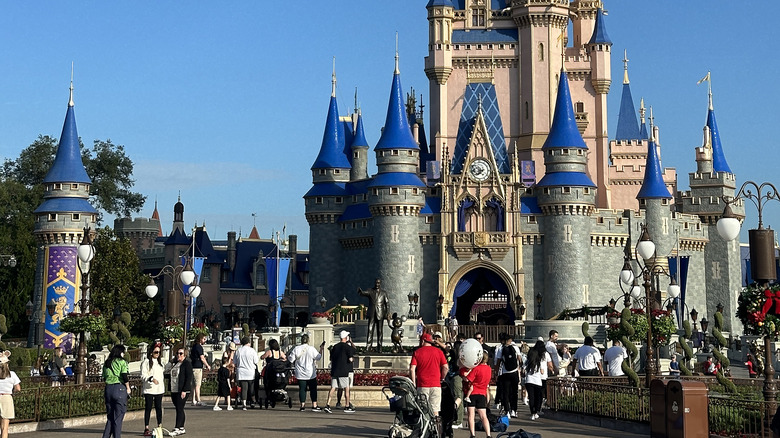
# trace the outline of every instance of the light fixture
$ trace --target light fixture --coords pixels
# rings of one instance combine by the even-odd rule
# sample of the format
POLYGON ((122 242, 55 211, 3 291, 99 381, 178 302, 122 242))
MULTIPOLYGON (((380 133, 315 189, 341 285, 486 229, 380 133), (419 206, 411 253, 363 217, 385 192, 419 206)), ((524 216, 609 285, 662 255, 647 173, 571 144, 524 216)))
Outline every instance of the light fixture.
POLYGON ((323 309, 325 308, 327 303, 327 299, 323 296, 321 296, 320 300, 320 304, 323 309))
POLYGON ((32 315, 33 311, 33 303, 30 301, 28 301, 25 306, 25 310, 26 314, 28 317, 32 315))
POLYGON ((201 288, 195 282, 193 278, 193 281, 190 283, 189 294, 193 299, 197 298, 201 293, 201 288))
POLYGON ((347 296, 344 296, 341 301, 342 308, 348 306, 348 301, 346 297, 347 296))
POLYGON ((82 241, 78 247, 77 252, 78 257, 81 262, 85 264, 89 264, 94 256, 94 248, 92 244, 91 240, 89 236, 91 230, 87 226, 84 230, 82 241))
POLYGON ((718 233, 724 240, 729 241, 736 239, 739 234, 741 225, 739 219, 733 212, 729 204, 727 203, 725 208, 721 217, 717 222, 717 229, 718 233))
POLYGON ((646 260, 650 259, 654 256, 655 252, 655 244, 651 239, 646 227, 644 227, 640 238, 638 243, 636 247, 639 254, 642 258, 646 260))
POLYGON ((681 292, 681 288, 680 287, 677 283, 674 277, 672 277, 669 285, 667 291, 669 297, 675 299, 679 296, 681 292))
POLYGON ((633 284, 630 291, 630 296, 635 299, 638 299, 642 294, 642 289, 637 282, 635 277, 633 284))
POLYGON ((629 261, 626 260, 620 274, 620 279, 624 284, 628 285, 632 283, 634 279, 634 274, 629 261))
POLYGON ((149 278, 149 283, 145 288, 145 294, 150 298, 154 298, 158 292, 158 287, 155 283, 151 276, 149 278))
POLYGON ((47 311, 50 316, 53 316, 56 312, 57 304, 55 300, 51 299, 47 305, 46 304, 47 311))
POLYGON ((180 274, 180 279, 183 285, 191 285, 195 279, 196 274, 195 273, 192 264, 191 259, 188 259, 184 269, 180 274))

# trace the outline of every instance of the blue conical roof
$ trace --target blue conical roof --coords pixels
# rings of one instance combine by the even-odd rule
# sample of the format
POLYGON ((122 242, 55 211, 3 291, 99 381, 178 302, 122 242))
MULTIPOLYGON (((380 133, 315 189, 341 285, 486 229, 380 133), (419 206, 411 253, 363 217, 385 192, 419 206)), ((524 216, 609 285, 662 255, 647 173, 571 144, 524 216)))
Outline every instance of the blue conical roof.
POLYGON ((716 172, 725 172, 732 173, 731 169, 726 161, 722 146, 715 116, 714 109, 710 108, 708 111, 707 124, 710 130, 713 160, 713 170, 716 172))
POLYGON ((643 140, 648 139, 649 137, 646 125, 643 120, 643 122, 640 125, 640 130, 639 134, 640 136, 639 138, 643 140))
POLYGON ((343 135, 340 131, 340 123, 338 113, 337 101, 335 96, 331 96, 329 108, 324 133, 321 148, 316 160, 310 169, 335 168, 351 168, 350 164, 344 153, 344 147, 341 138, 343 135))
POLYGON ((430 0, 426 6, 426 8, 432 7, 435 6, 454 7, 454 5, 451 0, 430 0))
POLYGON ((548 136, 542 148, 542 149, 557 148, 588 148, 579 132, 574 114, 568 83, 566 72, 562 71, 560 77, 555 109, 552 125, 548 136))
POLYGON ((599 8, 596 15, 594 30, 591 38, 588 44, 612 44, 612 42, 607 34, 604 17, 603 10, 599 8))
POLYGON ((413 149, 418 150, 419 146, 413 137, 406 113, 402 94, 402 90, 400 80, 400 73, 396 72, 393 77, 392 85, 385 124, 380 138, 374 150, 387 149, 413 149))
POLYGON ((652 140, 648 142, 648 150, 646 160, 645 174, 642 186, 637 196, 637 199, 670 199, 672 197, 663 180, 663 175, 659 159, 658 159, 656 143, 652 140))
POLYGON ((365 137, 363 123, 362 118, 362 114, 358 115, 357 127, 355 133, 354 139, 351 146, 354 147, 362 146, 367 147, 369 146, 367 141, 365 137))
POLYGON ((636 114, 634 109, 634 105, 630 88, 630 84, 624 82, 623 87, 620 109, 615 140, 633 140, 642 138, 637 122, 636 114))
POLYGON ((69 104, 66 115, 55 159, 53 164, 43 181, 44 183, 63 182, 82 183, 91 184, 91 181, 87 174, 82 161, 79 140, 76 125, 74 107, 69 104))

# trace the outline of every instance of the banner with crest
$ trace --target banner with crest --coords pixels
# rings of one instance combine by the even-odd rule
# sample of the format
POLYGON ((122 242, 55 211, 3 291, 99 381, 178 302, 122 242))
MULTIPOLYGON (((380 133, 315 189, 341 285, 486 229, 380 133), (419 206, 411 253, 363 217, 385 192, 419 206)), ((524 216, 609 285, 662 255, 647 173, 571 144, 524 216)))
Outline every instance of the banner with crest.
POLYGON ((75 304, 79 297, 80 272, 77 266, 77 246, 52 246, 46 248, 44 257, 46 266, 42 306, 41 310, 45 318, 45 325, 44 348, 62 347, 66 352, 70 353, 74 340, 72 334, 60 332, 59 323, 67 314, 74 311, 75 304), (53 300, 56 304, 55 312, 50 317, 45 305, 53 300))

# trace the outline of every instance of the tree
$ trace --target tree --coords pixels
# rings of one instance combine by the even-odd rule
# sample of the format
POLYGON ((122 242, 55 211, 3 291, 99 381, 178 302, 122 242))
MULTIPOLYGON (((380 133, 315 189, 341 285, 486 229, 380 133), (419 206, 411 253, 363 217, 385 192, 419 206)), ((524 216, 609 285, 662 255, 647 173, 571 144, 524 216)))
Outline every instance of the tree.
POLYGON ((90 278, 91 285, 90 296, 93 308, 98 308, 103 315, 113 315, 114 309, 118 306, 121 311, 130 315, 121 318, 131 333, 139 334, 143 336, 152 336, 157 326, 148 322, 157 320, 159 310, 156 301, 147 298, 144 291, 149 279, 140 272, 137 254, 128 239, 118 239, 110 228, 106 227, 99 230, 94 242, 95 250, 95 257, 92 263, 90 278))
MULTIPOLYGON (((43 201, 43 180, 54 162, 58 140, 52 136, 39 135, 37 139, 14 159, 6 159, 0 169, 0 254, 13 254, 17 260, 16 268, 0 266, 0 292, 4 298, 0 302, 0 313, 7 315, 10 336, 27 335, 28 323, 26 318, 24 305, 31 297, 33 291, 38 247, 33 235, 35 219, 33 212, 43 201)), ((131 191, 134 181, 132 177, 134 163, 125 155, 124 146, 114 144, 110 141, 95 140, 91 152, 82 146, 82 157, 85 167, 93 182, 91 188, 92 204, 101 212, 125 216, 140 210, 145 200, 145 196, 131 191)))

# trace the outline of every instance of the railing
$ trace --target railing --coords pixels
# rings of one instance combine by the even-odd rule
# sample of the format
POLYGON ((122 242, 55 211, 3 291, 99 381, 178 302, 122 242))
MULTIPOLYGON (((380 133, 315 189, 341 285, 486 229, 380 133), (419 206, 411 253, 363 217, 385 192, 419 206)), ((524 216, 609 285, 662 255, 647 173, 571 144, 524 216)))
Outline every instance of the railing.
POLYGON ((365 319, 365 313, 366 307, 361 305, 355 306, 344 306, 338 305, 326 311, 330 314, 330 322, 333 324, 346 324, 355 323, 356 321, 365 319))
POLYGON ((144 358, 141 357, 141 350, 140 348, 136 348, 134 349, 128 349, 126 352, 126 360, 129 362, 134 362, 143 360, 144 358))
POLYGON ((599 383, 588 378, 555 378, 547 380, 547 402, 549 409, 611 418, 621 420, 649 423, 649 393, 647 389, 628 386, 599 383))
POLYGON ((765 421, 766 402, 762 400, 748 400, 712 395, 708 397, 709 423, 709 429, 710 435, 729 437, 772 437, 772 432, 768 427, 769 421, 765 421))
MULTIPOLYGON (((483 335, 485 342, 492 343, 499 343, 499 334, 504 333, 512 335, 514 340, 522 340, 525 336, 525 325, 462 325, 458 327, 458 332, 464 334, 466 338, 473 338, 478 331, 483 335)), ((436 324, 428 324, 425 329, 432 332, 441 331, 445 338, 449 340, 447 329, 444 325, 436 324)))

